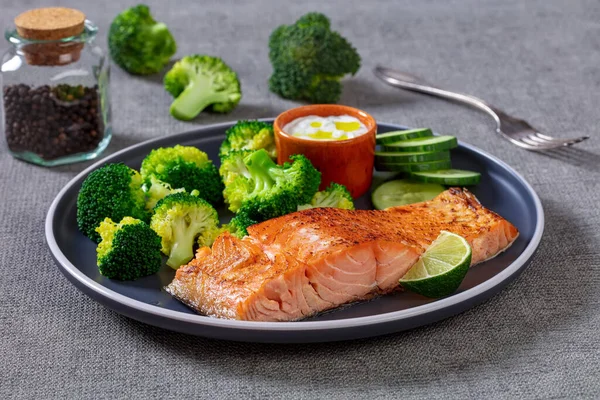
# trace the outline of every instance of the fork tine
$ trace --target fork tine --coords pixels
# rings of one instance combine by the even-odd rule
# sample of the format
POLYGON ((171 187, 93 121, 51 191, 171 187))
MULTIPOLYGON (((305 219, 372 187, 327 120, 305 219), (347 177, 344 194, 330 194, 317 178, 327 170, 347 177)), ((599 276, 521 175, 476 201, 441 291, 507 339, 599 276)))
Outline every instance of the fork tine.
POLYGON ((569 143, 571 144, 578 143, 587 139, 589 139, 589 136, 584 136, 573 138, 567 138, 563 139, 555 138, 545 135, 539 132, 537 132, 533 135, 544 140, 549 141, 560 142, 569 143))
MULTIPOLYGON (((557 139, 550 136, 543 134, 539 132, 536 132, 536 136, 549 140, 557 139)), ((568 141, 573 140, 584 140, 589 138, 589 136, 580 136, 582 137, 563 139, 568 141)))
POLYGON ((540 139, 536 140, 530 136, 526 136, 520 138, 521 141, 533 147, 533 150, 539 150, 552 149, 562 147, 566 145, 563 143, 555 143, 547 141, 545 141, 545 142, 540 139))
POLYGON ((536 132, 535 135, 541 138, 548 140, 553 140, 556 139, 547 135, 545 135, 539 132, 536 132))
POLYGON ((558 146, 562 146, 567 141, 560 139, 551 138, 549 139, 539 137, 537 134, 530 134, 526 136, 527 138, 538 143, 549 144, 554 144, 558 146))

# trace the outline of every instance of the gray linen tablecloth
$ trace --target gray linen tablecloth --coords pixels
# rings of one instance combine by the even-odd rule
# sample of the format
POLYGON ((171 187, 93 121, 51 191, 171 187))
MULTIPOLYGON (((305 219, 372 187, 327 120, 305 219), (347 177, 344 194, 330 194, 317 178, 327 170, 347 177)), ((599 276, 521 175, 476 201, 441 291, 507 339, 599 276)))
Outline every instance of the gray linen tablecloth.
MULTIPOLYGON (((427 126, 480 147, 510 164, 534 186, 543 203, 547 218, 546 231, 539 250, 529 268, 499 295, 461 315, 413 331, 351 342, 309 345, 267 345, 225 342, 184 335, 138 323, 106 309, 75 289, 57 270, 44 241, 44 217, 53 197, 87 163, 47 170, 12 159, 3 143, 0 148, 0 297, 0 398, 371 398, 591 398, 600 396, 599 330, 600 326, 600 133, 598 113, 600 102, 600 4, 597 0, 481 1, 278 1, 240 2, 224 1, 152 1, 153 14, 168 24, 179 42, 178 56, 196 52, 222 56, 240 74, 245 94, 239 107, 230 115, 202 115, 191 123, 178 122, 168 115, 170 97, 162 88, 160 77, 131 77, 116 67, 112 71, 114 138, 105 155, 143 140, 182 132, 199 126, 236 119, 274 116, 297 103, 280 99, 268 91, 266 83, 271 70, 267 56, 267 36, 276 25, 290 23, 305 12, 318 9, 331 17, 333 25, 356 45, 364 61, 358 75, 345 83, 342 103, 363 108, 381 121, 416 126, 427 126), (520 150, 495 136, 490 118, 467 108, 387 87, 373 77, 371 70, 378 63, 416 73, 442 85, 479 96, 515 115, 523 116, 542 131, 560 136, 590 135, 592 139, 561 155, 535 154, 520 150)), ((28 8, 59 3, 78 7, 100 26, 102 47, 110 20, 131 2, 0 1, 0 27, 9 28, 15 15, 28 8)))

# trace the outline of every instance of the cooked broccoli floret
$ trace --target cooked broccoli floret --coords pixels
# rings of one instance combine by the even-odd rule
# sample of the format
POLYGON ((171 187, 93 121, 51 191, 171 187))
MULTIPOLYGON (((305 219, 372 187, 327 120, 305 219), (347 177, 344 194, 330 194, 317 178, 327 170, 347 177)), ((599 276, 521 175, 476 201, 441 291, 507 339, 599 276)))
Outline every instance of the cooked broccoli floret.
POLYGON ((240 175, 233 179, 225 189, 225 195, 228 199, 230 211, 243 212, 251 219, 257 222, 284 215, 297 210, 297 205, 309 203, 319 186, 321 175, 312 165, 308 159, 302 155, 295 155, 291 157, 292 162, 281 166, 276 164, 265 150, 261 149, 254 152, 244 158, 244 163, 251 177, 250 179, 240 175))
POLYGON ((151 15, 149 9, 146 5, 138 5, 121 12, 112 22, 108 35, 108 44, 111 56, 114 62, 129 73, 143 75, 155 73, 165 67, 178 48, 175 41, 165 24, 155 21, 151 15))
POLYGON ((249 217, 247 213, 243 212, 238 212, 224 228, 229 231, 231 235, 241 238, 248 235, 247 228, 252 225, 256 224, 257 222, 249 217))
POLYGON ((145 181, 149 181, 153 175, 158 180, 168 183, 173 188, 177 189, 182 188, 188 192, 199 190, 199 197, 204 199, 213 205, 221 204, 222 198, 223 184, 216 167, 208 157, 206 153, 193 146, 185 146, 177 145, 173 147, 160 148, 152 150, 148 156, 143 160, 140 172, 145 181))
POLYGON ((226 131, 226 138, 221 145, 219 153, 220 158, 223 159, 230 151, 237 150, 254 150, 265 149, 274 160, 277 156, 274 137, 273 124, 255 120, 253 121, 239 121, 232 127, 226 131))
POLYGON ((194 55, 184 57, 174 65, 164 78, 164 87, 175 99, 170 107, 170 112, 173 117, 182 120, 191 120, 206 108, 214 112, 225 113, 232 111, 238 104, 242 96, 240 83, 235 72, 219 58, 205 55, 194 55))
POLYGON ((342 92, 341 78, 347 74, 355 74, 360 67, 360 57, 356 50, 346 39, 336 32, 330 30, 329 20, 325 15, 318 13, 310 13, 303 16, 294 25, 283 25, 274 30, 269 39, 269 55, 273 68, 273 72, 269 82, 270 90, 283 97, 294 100, 304 100, 314 103, 334 103, 338 101, 342 92))
POLYGON ((77 222, 80 231, 95 242, 100 242, 101 237, 95 230, 106 217, 118 221, 127 216, 145 221, 149 221, 149 214, 145 208, 145 195, 141 188, 143 181, 139 173, 122 163, 115 163, 106 165, 92 172, 83 182, 77 198, 77 222))
POLYGON ((168 256, 167 265, 176 269, 190 261, 194 255, 193 247, 196 241, 201 246, 211 246, 219 231, 219 222, 216 210, 205 200, 187 193, 176 193, 167 196, 158 202, 154 209, 154 213, 151 219, 150 226, 162 239, 162 252, 168 256))
POLYGON ((353 198, 348 190, 345 186, 335 183, 331 183, 325 190, 315 193, 310 203, 298 206, 298 210, 303 210, 313 208, 324 207, 339 208, 343 209, 354 210, 353 198))
POLYGON ((223 192, 223 196, 225 201, 228 205, 229 210, 233 212, 237 212, 242 205, 242 203, 248 199, 253 189, 253 181, 243 176, 237 176, 230 180, 230 181, 225 187, 223 192))
POLYGON ((250 180, 251 176, 244 162, 244 158, 254 152, 253 150, 232 150, 221 159, 221 165, 219 169, 219 173, 225 186, 231 184, 236 177, 240 175, 250 180))
POLYGON ((102 221, 96 230, 102 239, 97 248, 97 264, 102 275, 112 279, 127 280, 132 280, 158 272, 162 264, 161 250, 161 241, 158 235, 145 222, 129 217, 125 217, 119 223, 115 223, 109 217, 102 221))
POLYGON ((185 192, 184 188, 173 189, 170 184, 159 180, 154 176, 150 176, 149 180, 142 185, 142 189, 146 195, 146 207, 148 210, 152 210, 158 202, 160 200, 168 195, 181 192, 185 192))

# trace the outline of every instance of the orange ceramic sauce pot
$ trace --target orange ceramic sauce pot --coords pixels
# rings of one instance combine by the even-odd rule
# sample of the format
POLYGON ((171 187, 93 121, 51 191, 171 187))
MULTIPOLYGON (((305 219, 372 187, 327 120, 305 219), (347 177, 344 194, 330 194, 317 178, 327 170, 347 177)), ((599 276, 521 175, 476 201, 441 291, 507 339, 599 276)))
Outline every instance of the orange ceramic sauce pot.
POLYGON ((324 190, 332 181, 346 186, 354 198, 361 196, 369 190, 372 180, 377 127, 374 118, 365 112, 355 108, 341 105, 329 104, 309 105, 291 109, 280 114, 274 121, 274 129, 279 165, 289 160, 289 156, 296 154, 304 154, 322 174, 320 190, 324 190), (331 116, 348 115, 356 118, 364 124, 367 129, 367 133, 350 139, 342 140, 314 140, 301 138, 289 135, 283 131, 284 126, 293 120, 310 115, 315 115, 323 117, 331 116))

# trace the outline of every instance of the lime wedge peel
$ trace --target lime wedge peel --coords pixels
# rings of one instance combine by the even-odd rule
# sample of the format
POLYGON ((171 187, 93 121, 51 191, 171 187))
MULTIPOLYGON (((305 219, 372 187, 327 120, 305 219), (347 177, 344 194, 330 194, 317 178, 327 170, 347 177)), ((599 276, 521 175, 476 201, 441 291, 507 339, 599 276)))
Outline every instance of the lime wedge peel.
POLYGON ((411 269, 400 279, 400 283, 404 288, 427 297, 434 298, 444 297, 451 294, 457 290, 464 278, 470 266, 472 253, 470 245, 462 236, 446 231, 442 231, 411 269))

